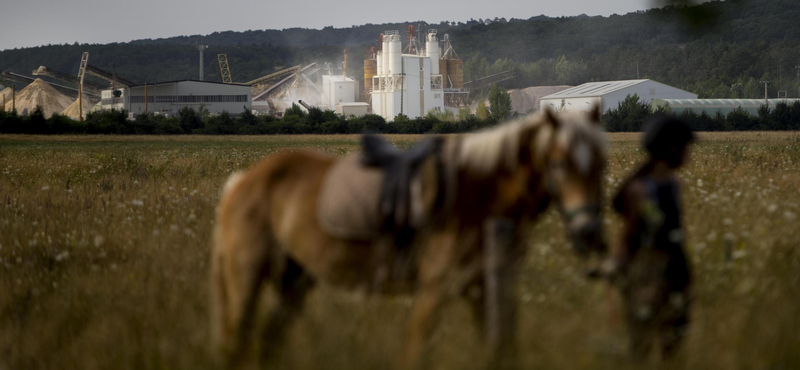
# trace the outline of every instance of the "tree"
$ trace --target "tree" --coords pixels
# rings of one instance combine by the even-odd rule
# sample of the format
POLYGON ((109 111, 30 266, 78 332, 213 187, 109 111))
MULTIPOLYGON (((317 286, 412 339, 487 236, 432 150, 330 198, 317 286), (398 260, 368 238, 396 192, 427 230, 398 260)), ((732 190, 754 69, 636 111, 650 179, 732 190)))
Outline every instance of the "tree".
POLYGON ((490 114, 491 118, 497 121, 502 121, 508 118, 512 114, 511 99, 510 95, 505 90, 500 88, 495 84, 489 92, 490 114))
POLYGON ((194 130, 198 129, 202 127, 202 120, 201 115, 189 106, 181 108, 178 112, 179 124, 185 133, 190 133, 194 130))
POLYGON ((635 132, 640 131, 644 122, 650 117, 651 113, 650 106, 645 102, 640 101, 639 96, 636 94, 628 95, 623 101, 618 104, 618 108, 609 112, 604 115, 602 120, 605 124, 606 129, 611 132, 635 132))
POLYGON ((476 114, 478 118, 482 120, 486 120, 490 117, 490 113, 484 101, 482 99, 478 104, 476 110, 476 114))
POLYGON ((459 108, 457 118, 457 120, 461 122, 470 120, 475 115, 472 115, 468 107, 461 107, 463 108, 459 108))

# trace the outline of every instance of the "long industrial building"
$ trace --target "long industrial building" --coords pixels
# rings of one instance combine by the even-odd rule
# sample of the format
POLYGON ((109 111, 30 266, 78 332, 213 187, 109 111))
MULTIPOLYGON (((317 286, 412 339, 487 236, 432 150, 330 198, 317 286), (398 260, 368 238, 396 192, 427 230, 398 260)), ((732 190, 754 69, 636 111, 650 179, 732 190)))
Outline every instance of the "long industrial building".
POLYGON ((173 116, 183 107, 198 109, 202 106, 212 113, 228 112, 234 114, 238 114, 246 110, 250 111, 252 107, 251 87, 246 85, 220 83, 216 82, 191 80, 181 80, 135 85, 114 90, 109 89, 101 91, 101 105, 103 109, 111 109, 126 110, 134 114, 143 113, 154 113, 173 116))
POLYGON ((651 106, 654 110, 660 107, 667 108, 672 112, 679 115, 685 111, 691 110, 695 113, 700 114, 704 112, 712 116, 719 112, 725 115, 739 108, 743 109, 750 114, 754 116, 758 116, 758 109, 766 104, 771 110, 775 109, 776 105, 782 103, 790 105, 800 101, 800 99, 793 99, 784 98, 780 99, 741 99, 656 99, 651 102, 651 106))
POLYGON ((442 56, 436 30, 429 30, 425 37, 424 48, 413 36, 413 31, 409 31, 408 53, 402 53, 401 37, 398 31, 387 31, 381 35, 381 48, 364 61, 365 90, 368 94, 372 111, 390 121, 400 114, 413 118, 422 117, 431 111, 442 112, 450 102, 453 106, 465 105, 466 101, 463 86, 463 62, 459 59, 451 57, 449 40, 446 40, 446 53, 442 56))
POLYGON ((647 79, 638 80, 612 81, 587 83, 542 97, 540 101, 540 109, 549 108, 560 111, 586 111, 594 105, 599 105, 602 112, 617 109, 620 102, 624 101, 628 95, 637 95, 642 102, 649 103, 655 99, 696 99, 697 95, 659 82, 647 79))

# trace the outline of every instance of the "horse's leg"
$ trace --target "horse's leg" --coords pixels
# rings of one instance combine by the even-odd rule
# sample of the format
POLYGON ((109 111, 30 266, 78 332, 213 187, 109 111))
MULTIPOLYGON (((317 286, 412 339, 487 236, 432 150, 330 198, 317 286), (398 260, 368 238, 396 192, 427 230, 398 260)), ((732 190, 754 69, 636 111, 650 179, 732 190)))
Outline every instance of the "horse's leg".
POLYGON ((213 280, 212 284, 213 316, 218 345, 222 350, 228 364, 233 367, 244 359, 250 332, 252 328, 254 312, 264 274, 268 266, 268 254, 264 248, 265 236, 253 232, 247 236, 247 229, 237 229, 241 234, 232 237, 231 242, 218 245, 213 252, 212 271, 213 280))
POLYGON ((474 319, 478 334, 482 342, 485 342, 486 338, 486 310, 485 285, 484 275, 480 275, 466 285, 461 294, 461 297, 466 301, 474 319))
POLYGON ((301 314, 306 297, 315 284, 313 278, 307 273, 291 258, 286 258, 279 276, 275 279, 274 284, 277 300, 276 304, 269 314, 262 338, 261 362, 265 362, 272 358, 278 349, 291 323, 301 314))
POLYGON ((505 219, 493 219, 487 221, 484 227, 484 313, 485 325, 484 329, 490 352, 490 365, 492 369, 505 368, 517 367, 516 325, 517 311, 517 304, 514 292, 516 284, 518 251, 514 248, 518 245, 512 221, 505 219))
POLYGON ((418 289, 412 310, 405 350, 401 365, 405 369, 420 367, 424 348, 437 320, 437 316, 444 299, 448 274, 448 270, 453 267, 453 255, 456 242, 456 232, 447 232, 432 236, 420 259, 418 289))

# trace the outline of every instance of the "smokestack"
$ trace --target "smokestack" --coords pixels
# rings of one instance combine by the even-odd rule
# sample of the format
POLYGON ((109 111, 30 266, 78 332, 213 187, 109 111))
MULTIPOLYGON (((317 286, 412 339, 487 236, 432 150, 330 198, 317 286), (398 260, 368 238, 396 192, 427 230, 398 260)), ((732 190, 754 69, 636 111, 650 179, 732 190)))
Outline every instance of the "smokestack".
POLYGON ((344 76, 347 77, 349 76, 348 70, 348 56, 347 49, 344 49, 344 76))

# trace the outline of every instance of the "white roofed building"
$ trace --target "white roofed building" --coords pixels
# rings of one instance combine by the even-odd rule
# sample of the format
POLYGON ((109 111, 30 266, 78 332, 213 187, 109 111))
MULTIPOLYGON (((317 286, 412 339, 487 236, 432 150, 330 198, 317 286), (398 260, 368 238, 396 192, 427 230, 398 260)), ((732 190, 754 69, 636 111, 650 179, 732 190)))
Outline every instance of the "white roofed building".
POLYGON ((603 113, 617 108, 620 102, 624 101, 627 96, 636 94, 642 102, 649 103, 655 99, 697 99, 697 95, 659 82, 647 79, 634 80, 595 82, 587 83, 552 94, 542 97, 540 101, 540 110, 548 107, 560 111, 587 111, 595 105, 599 105, 603 113))

